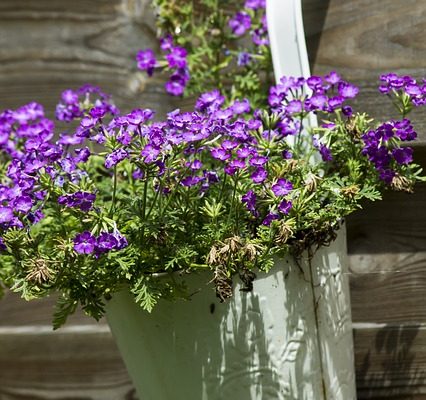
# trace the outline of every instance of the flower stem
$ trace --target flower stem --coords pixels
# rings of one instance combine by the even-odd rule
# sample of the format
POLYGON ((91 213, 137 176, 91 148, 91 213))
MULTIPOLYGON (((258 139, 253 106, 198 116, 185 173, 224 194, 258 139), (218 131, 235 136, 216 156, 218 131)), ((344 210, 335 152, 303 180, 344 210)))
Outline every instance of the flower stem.
POLYGON ((114 211, 115 211, 116 196, 117 186, 117 167, 115 164, 113 171, 113 189, 111 206, 109 211, 109 215, 110 217, 112 216, 114 211))
POLYGON ((143 199, 142 212, 143 220, 145 220, 146 210, 147 197, 148 187, 148 180, 146 176, 144 183, 143 195, 143 199))

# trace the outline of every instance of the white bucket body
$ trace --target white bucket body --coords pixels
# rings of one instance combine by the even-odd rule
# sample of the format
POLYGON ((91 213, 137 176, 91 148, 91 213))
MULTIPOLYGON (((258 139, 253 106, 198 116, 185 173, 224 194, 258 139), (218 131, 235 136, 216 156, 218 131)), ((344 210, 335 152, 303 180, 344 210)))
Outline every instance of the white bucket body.
POLYGON ((291 259, 279 260, 269 274, 258 273, 252 292, 240 292, 241 284, 235 279, 234 297, 222 304, 216 297, 212 284, 208 284, 212 274, 189 275, 188 287, 201 290, 188 301, 161 301, 150 315, 137 306, 128 292, 117 293, 107 306, 107 318, 141 400, 332 400, 356 400, 351 317, 347 275, 346 236, 343 228, 332 246, 318 250, 310 265, 305 261, 299 266, 291 259))

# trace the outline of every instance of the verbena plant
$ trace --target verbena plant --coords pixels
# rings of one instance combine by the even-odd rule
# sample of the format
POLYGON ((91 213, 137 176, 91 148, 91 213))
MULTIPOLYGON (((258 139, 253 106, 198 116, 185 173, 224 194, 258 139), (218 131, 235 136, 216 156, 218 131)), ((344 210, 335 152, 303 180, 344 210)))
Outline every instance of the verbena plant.
MULTIPOLYGON (((75 91, 66 89, 56 110, 56 119, 70 123, 68 132, 55 135, 55 123, 46 117, 41 105, 34 103, 0 113, 0 252, 0 285, 21 293, 25 299, 39 298, 54 292, 61 293, 53 324, 58 328, 80 303, 86 313, 98 319, 103 315, 105 299, 124 286, 128 286, 141 306, 150 312, 159 298, 187 297, 185 287, 175 279, 175 272, 209 271, 219 297, 224 300, 232 294, 232 276, 238 274, 249 289, 256 270, 270 270, 275 256, 300 255, 305 249, 315 248, 332 240, 342 218, 360 207, 362 200, 377 200, 387 188, 411 192, 416 181, 422 180, 420 168, 413 163, 412 149, 404 143, 415 139, 416 133, 406 116, 412 108, 425 104, 426 87, 412 78, 390 74, 382 76, 381 92, 388 94, 402 115, 401 119, 384 122, 373 121, 367 114, 355 112, 347 103, 358 94, 358 89, 333 72, 324 77, 296 78, 285 77, 267 92, 261 92, 261 82, 254 92, 222 81, 223 94, 215 88, 200 95, 192 112, 171 111, 165 118, 154 119, 154 111, 138 108, 128 113, 120 113, 109 97, 97 88, 87 85, 75 91), (320 118, 319 127, 306 130, 303 123, 313 114, 320 118)), ((197 55, 196 47, 175 45, 166 31, 168 69, 186 70, 185 87, 193 80, 192 93, 202 86, 213 88, 218 82, 213 70, 198 69, 195 61, 210 54, 197 55)), ((149 72, 161 66, 150 50, 138 53, 139 66, 149 72)), ((250 28, 245 15, 224 17, 218 29, 237 29, 239 24, 250 28)), ((245 8, 261 15, 262 2, 247 0, 245 8)), ((242 79, 256 69, 241 70, 237 62, 234 74, 242 79)), ((183 18, 182 30, 187 29, 189 14, 183 18)), ((177 42, 188 45, 187 38, 179 36, 177 42)), ((167 9, 167 4, 157 0, 161 11, 167 9)), ((200 35, 205 35, 206 26, 200 25, 200 35)), ((203 1, 206 7, 217 2, 203 1)))

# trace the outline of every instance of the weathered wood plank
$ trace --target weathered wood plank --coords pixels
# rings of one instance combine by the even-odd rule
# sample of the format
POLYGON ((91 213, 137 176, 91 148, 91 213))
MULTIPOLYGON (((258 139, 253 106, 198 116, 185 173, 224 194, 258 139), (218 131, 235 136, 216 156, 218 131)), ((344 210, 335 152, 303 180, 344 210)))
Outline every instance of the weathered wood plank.
POLYGON ((400 400, 407 399, 419 400, 426 399, 426 370, 424 366, 426 362, 426 324, 398 325, 367 325, 357 324, 354 329, 355 353, 355 359, 357 375, 357 383, 358 399, 396 399, 400 400))
POLYGON ((42 328, 36 326, 32 332, 28 327, 24 330, 14 327, 0 328, 0 400, 16 400, 33 399, 46 400, 50 399, 71 400, 134 400, 136 396, 126 370, 107 326, 92 325, 84 327, 77 326, 65 328, 59 331, 53 332, 49 330, 49 326, 42 328))
MULTIPOLYGON (((402 193, 389 192, 385 196, 384 201, 366 204, 363 210, 352 215, 347 219, 348 247, 350 257, 352 312, 354 321, 361 322, 392 323, 426 322, 426 309, 423 302, 426 291, 426 228, 424 213, 426 209, 426 184, 416 186, 415 194, 409 195, 402 193)), ((425 159, 421 151, 421 160, 425 159)))
MULTIPOLYGON (((56 296, 51 296, 51 297, 38 300, 26 301, 21 298, 19 294, 7 292, 4 297, 0 301, 0 328, 6 326, 17 326, 15 327, 30 325, 28 326, 51 325, 56 300, 56 296)), ((74 315, 70 316, 67 322, 67 325, 91 325, 95 322, 93 319, 87 316, 79 309, 74 315)), ((101 320, 100 323, 105 324, 105 320, 101 320)))
MULTIPOLYGON (((136 399, 135 395, 110 333, 105 329, 95 325, 89 328, 75 329, 68 328, 52 333, 48 329, 38 327, 39 331, 16 334, 16 328, 0 328, 0 400, 46 400, 50 399, 71 400, 115 400, 136 399)), ((358 394, 359 399, 402 399, 420 400, 426 398, 426 371, 424 367, 426 360, 426 324, 400 325, 356 324, 354 331, 358 394)))
POLYGON ((5 0, 0 5, 0 108, 13 108, 31 101, 41 102, 52 115, 62 90, 68 87, 76 88, 85 83, 92 83, 100 86, 107 92, 112 94, 118 106, 126 111, 136 107, 149 107, 159 110, 160 114, 173 109, 172 99, 164 94, 164 79, 160 76, 150 79, 136 69, 135 55, 138 49, 148 47, 158 48, 158 42, 155 36, 154 21, 149 1, 141 0, 130 1, 118 0, 111 1, 101 0, 90 2, 82 0, 70 2, 58 1, 52 3, 46 0, 38 2, 5 0))
POLYGON ((387 323, 413 323, 426 321, 426 309, 424 301, 426 290, 426 274, 424 271, 426 263, 418 267, 416 272, 411 271, 399 273, 394 272, 379 274, 371 274, 369 273, 356 276, 350 276, 351 299, 352 309, 352 317, 354 322, 387 323))

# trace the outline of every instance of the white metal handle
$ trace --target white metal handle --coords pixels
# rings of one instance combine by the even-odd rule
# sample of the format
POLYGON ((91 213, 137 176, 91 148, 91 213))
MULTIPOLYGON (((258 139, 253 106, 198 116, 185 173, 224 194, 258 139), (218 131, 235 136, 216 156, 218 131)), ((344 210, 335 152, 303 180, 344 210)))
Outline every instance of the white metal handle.
POLYGON ((282 76, 302 76, 306 77, 310 76, 310 70, 303 23, 301 0, 267 0, 266 5, 266 10, 270 42, 275 76, 277 83, 282 76))
MULTIPOLYGON (((269 36, 275 77, 277 84, 282 76, 306 77, 310 77, 310 69, 308 55, 305 38, 301 0, 266 0, 266 12, 269 36)), ((305 128, 310 127, 314 127, 318 125, 316 116, 311 113, 309 116, 309 121, 305 120, 304 124, 305 128)), ((287 138, 288 142, 293 146, 296 138, 292 136, 287 138)), ((319 160, 319 155, 314 155, 311 162, 315 162, 319 160)))

